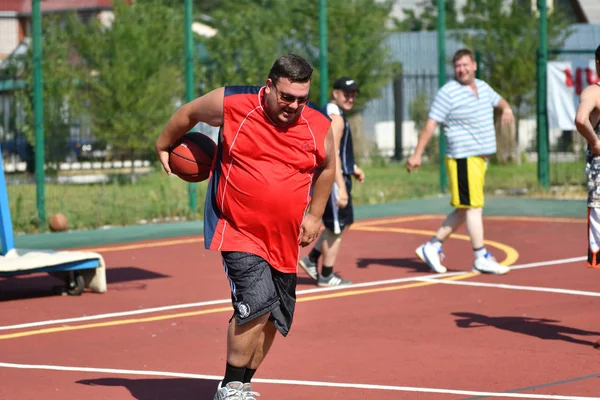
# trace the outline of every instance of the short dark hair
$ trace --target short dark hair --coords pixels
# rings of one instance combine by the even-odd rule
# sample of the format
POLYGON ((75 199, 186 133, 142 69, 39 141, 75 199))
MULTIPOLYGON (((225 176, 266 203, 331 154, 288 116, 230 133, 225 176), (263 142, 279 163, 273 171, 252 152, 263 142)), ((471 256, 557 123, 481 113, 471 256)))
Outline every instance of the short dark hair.
POLYGON ((599 45, 595 52, 595 55, 596 61, 600 62, 600 47, 599 45))
POLYGON ((452 60, 454 65, 457 61, 465 56, 469 56, 473 62, 474 60, 475 62, 475 57, 474 53, 471 49, 465 48, 464 48, 455 52, 455 53, 452 60))
POLYGON ((303 58, 294 54, 287 54, 277 59, 270 70, 268 77, 275 83, 281 78, 286 78, 293 82, 308 82, 311 78, 313 69, 309 63, 303 58))

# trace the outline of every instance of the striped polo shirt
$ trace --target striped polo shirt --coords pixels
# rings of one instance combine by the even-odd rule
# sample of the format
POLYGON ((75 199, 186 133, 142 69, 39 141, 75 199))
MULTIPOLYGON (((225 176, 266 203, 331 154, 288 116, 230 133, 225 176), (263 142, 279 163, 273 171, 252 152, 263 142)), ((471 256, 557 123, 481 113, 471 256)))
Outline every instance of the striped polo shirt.
POLYGON ((476 79, 477 95, 469 85, 463 85, 455 80, 450 81, 439 90, 431 107, 428 117, 439 123, 445 125, 444 129, 447 145, 447 157, 458 159, 472 156, 489 155, 496 153, 496 140, 494 124, 494 114, 493 110, 500 102, 501 96, 484 81, 476 79))

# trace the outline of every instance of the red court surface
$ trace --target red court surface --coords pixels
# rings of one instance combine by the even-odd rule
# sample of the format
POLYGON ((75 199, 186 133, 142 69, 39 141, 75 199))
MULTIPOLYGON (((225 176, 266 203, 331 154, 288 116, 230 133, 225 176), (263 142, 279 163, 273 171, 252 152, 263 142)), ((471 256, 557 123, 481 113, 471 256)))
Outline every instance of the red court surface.
MULTIPOLYGON (((471 274, 472 250, 463 229, 444 244, 448 273, 435 275, 415 257, 414 249, 435 232, 443 217, 435 214, 360 221, 345 235, 336 270, 354 282, 351 286, 335 290, 318 288, 299 270, 298 302, 292 331, 286 339, 278 335, 273 348, 253 380, 261 399, 465 399, 496 398, 585 399, 600 398, 600 352, 592 346, 600 337, 598 310, 600 270, 585 269, 586 223, 584 219, 524 217, 486 217, 486 244, 500 262, 510 263, 514 269, 505 276, 471 274)), ((158 400, 212 399, 225 364, 227 322, 231 314, 228 285, 218 253, 205 251, 200 236, 100 247, 107 264, 108 291, 104 294, 84 293, 81 297, 53 296, 50 287, 58 282, 44 274, 0 280, 0 399, 121 399, 158 400)))

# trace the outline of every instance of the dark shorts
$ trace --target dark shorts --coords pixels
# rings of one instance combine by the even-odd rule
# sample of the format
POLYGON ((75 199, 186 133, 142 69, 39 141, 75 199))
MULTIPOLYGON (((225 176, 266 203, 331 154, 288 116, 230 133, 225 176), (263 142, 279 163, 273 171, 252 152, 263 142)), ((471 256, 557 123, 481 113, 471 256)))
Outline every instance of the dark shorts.
POLYGON ((223 264, 229 280, 233 309, 237 324, 242 325, 270 312, 269 319, 283 336, 287 336, 292 324, 296 300, 296 284, 297 278, 296 274, 283 273, 272 268, 266 260, 254 254, 242 252, 222 252, 223 264))
POLYGON ((354 217, 352 201, 352 177, 348 175, 344 175, 344 178, 349 197, 348 204, 343 208, 338 207, 337 202, 339 197, 338 192, 338 186, 334 182, 323 216, 323 223, 327 229, 336 234, 340 234, 343 230, 354 222, 354 217))

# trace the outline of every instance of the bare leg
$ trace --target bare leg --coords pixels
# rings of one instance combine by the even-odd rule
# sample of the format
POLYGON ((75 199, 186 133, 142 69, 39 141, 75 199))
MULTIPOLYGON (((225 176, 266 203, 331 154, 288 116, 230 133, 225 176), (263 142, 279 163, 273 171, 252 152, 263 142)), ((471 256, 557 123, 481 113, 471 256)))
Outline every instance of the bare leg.
POLYGON ((227 342, 227 361, 230 365, 238 367, 246 367, 250 362, 263 335, 263 331, 267 323, 270 314, 266 314, 252 321, 246 323, 242 325, 238 325, 234 317, 229 326, 227 342))
POLYGON ((319 237, 316 242, 313 248, 316 250, 320 252, 322 252, 322 246, 323 242, 325 239, 327 230, 324 230, 319 237))
POLYGON ((326 229, 321 236, 323 239, 321 247, 321 250, 323 258, 323 266, 334 266, 341 244, 341 234, 336 234, 327 229, 326 229))
POLYGON ((453 212, 448 215, 436 233, 435 237, 442 242, 450 236, 454 232, 465 222, 466 216, 466 209, 457 208, 453 212))
POLYGON ((479 249, 484 247, 484 230, 482 216, 483 212, 483 208, 473 208, 467 210, 466 215, 466 225, 467 231, 471 239, 472 247, 474 249, 479 249))
POLYGON ((260 333, 259 339, 257 345, 248 365, 247 363, 247 367, 256 371, 264 359, 271 347, 275 338, 277 332, 276 328, 272 322, 268 321, 264 326, 262 331, 260 333))

